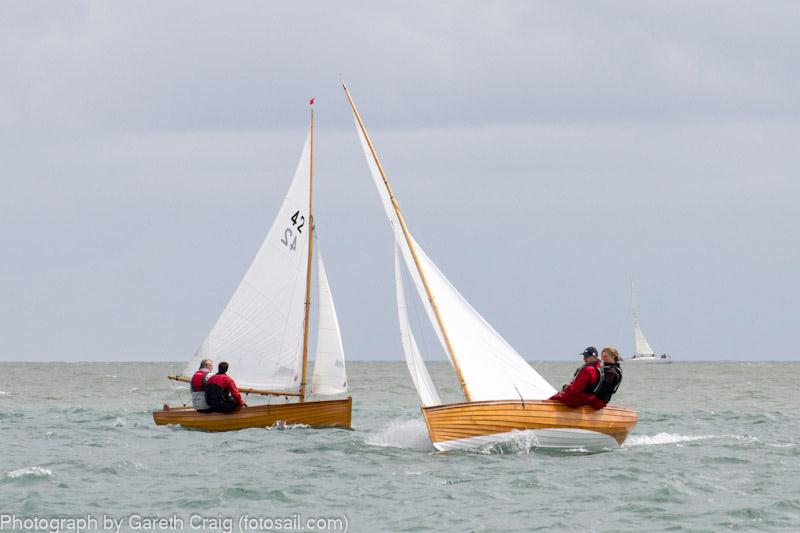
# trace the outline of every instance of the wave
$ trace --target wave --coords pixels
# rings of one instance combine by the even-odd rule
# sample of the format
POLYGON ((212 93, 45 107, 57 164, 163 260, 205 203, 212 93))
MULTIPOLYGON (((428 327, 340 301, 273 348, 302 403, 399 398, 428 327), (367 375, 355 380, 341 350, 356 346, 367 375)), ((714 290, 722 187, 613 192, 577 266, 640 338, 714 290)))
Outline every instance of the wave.
POLYGON ((307 424, 301 423, 287 423, 283 421, 276 421, 273 425, 266 428, 268 430, 283 430, 306 429, 311 428, 311 426, 307 424))
POLYGON ((654 435, 635 435, 628 438, 622 446, 627 447, 675 444, 704 440, 719 439, 732 440, 747 444, 761 445, 776 448, 787 448, 794 447, 796 444, 792 442, 778 442, 772 443, 764 442, 757 437, 750 435, 729 434, 711 435, 685 435, 666 433, 662 432, 654 435))
POLYGON ((52 477, 52 471, 38 466, 28 467, 16 470, 6 473, 5 478, 8 479, 26 479, 47 478, 52 477))
POLYGON ((658 445, 672 444, 717 438, 719 436, 713 435, 701 435, 697 436, 673 434, 663 432, 652 436, 646 435, 638 435, 630 436, 624 443, 625 447, 658 445))
POLYGON ((396 419, 391 422, 388 427, 367 436, 365 443, 373 446, 390 447, 421 450, 430 450, 433 448, 424 421, 419 418, 408 420, 396 419))

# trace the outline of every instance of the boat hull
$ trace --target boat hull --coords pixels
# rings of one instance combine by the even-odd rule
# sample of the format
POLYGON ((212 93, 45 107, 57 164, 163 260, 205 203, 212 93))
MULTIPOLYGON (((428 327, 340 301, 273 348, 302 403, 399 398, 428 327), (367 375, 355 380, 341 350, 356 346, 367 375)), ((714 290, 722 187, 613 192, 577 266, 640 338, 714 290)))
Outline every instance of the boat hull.
POLYGON ((669 364, 673 363, 672 362, 671 358, 649 357, 638 357, 634 358, 626 359, 622 362, 627 363, 633 362, 648 363, 669 364))
POLYGON ((188 428, 209 431, 228 431, 259 427, 270 427, 280 423, 291 424, 302 424, 314 427, 328 427, 351 428, 352 397, 345 399, 301 402, 244 407, 230 414, 214 413, 200 413, 189 407, 172 408, 153 412, 154 421, 158 425, 176 424, 188 428))
POLYGON ((561 449, 585 448, 590 449, 615 448, 622 444, 637 421, 637 414, 629 409, 613 406, 598 410, 587 406, 571 408, 559 402, 544 400, 499 400, 495 401, 478 401, 421 408, 431 439, 437 450, 471 449, 507 441, 522 432, 531 438, 531 445, 535 447, 561 449))

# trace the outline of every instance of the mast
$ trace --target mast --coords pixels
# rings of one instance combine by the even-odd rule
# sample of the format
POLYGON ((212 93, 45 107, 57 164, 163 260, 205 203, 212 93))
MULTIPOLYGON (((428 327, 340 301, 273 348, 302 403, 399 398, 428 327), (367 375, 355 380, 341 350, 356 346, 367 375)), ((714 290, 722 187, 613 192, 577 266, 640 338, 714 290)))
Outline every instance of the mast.
POLYGON ((310 100, 311 109, 310 140, 309 192, 309 220, 308 255, 306 282, 305 309, 304 328, 302 370, 299 401, 304 402, 306 396, 305 392, 306 387, 307 371, 308 351, 311 293, 312 256, 313 248, 314 225, 312 209, 313 201, 313 179, 314 157, 314 114, 313 105, 314 99, 310 100))
POLYGON ((374 160, 381 175, 384 184, 388 192, 393 207, 400 223, 402 231, 421 279, 434 314, 458 378, 463 393, 467 401, 472 401, 466 382, 463 377, 456 354, 452 346, 435 299, 430 288, 425 274, 422 268, 408 229, 403 216, 373 145, 354 102, 344 81, 342 85, 356 119, 369 147, 374 160))
POLYGON ((638 348, 636 339, 637 337, 636 333, 639 327, 636 307, 635 304, 635 294, 634 281, 631 277, 631 291, 630 296, 632 317, 634 329, 633 329, 634 351, 633 349, 634 357, 638 356, 637 348, 638 348))

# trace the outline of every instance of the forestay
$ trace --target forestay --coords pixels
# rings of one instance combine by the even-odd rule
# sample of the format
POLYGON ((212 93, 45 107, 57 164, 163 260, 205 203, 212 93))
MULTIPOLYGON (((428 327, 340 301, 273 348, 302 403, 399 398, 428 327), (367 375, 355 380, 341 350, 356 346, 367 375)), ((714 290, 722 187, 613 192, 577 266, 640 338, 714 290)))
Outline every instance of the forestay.
POLYGON ((317 242, 318 284, 318 333, 314 368, 311 389, 313 395, 333 395, 346 392, 348 388, 343 349, 339 324, 321 252, 317 242))
POLYGON ((244 277, 212 329, 184 371, 184 375, 192 375, 203 358, 212 358, 217 362, 224 360, 230 363, 229 374, 235 378, 240 387, 295 392, 300 388, 302 366, 305 284, 308 255, 310 177, 310 132, 291 185, 271 229, 244 277))
POLYGON ((400 253, 397 246, 395 246, 395 280, 398 315, 402 342, 408 369, 423 406, 441 405, 442 403, 435 386, 432 381, 426 366, 419 351, 408 320, 404 285, 402 279, 402 272, 400 262, 400 253))

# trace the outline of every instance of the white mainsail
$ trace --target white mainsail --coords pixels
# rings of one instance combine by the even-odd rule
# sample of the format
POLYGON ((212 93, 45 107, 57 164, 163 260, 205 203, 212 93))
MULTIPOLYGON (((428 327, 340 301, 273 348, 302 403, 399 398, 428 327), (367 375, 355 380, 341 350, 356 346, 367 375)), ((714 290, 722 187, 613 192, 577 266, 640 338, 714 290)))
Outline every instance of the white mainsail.
POLYGON ((631 282, 631 306, 634 330, 634 357, 654 357, 655 354, 645 337, 642 331, 639 323, 637 310, 635 302, 635 290, 633 282, 631 282))
POLYGON ((348 388, 343 348, 338 320, 321 252, 317 242, 318 284, 318 331, 314 370, 312 375, 311 388, 312 394, 319 395, 333 395, 346 392, 348 388))
POLYGON ((451 362, 456 366, 455 357, 472 400, 545 399, 556 392, 469 304, 451 284, 415 242, 412 242, 420 262, 418 269, 404 234, 388 188, 354 112, 356 128, 365 156, 398 246, 431 322, 451 362), (420 272, 424 274, 429 284, 431 295, 440 311, 438 319, 428 297, 420 272), (442 327, 447 330, 452 352, 448 349, 442 327))
POLYGON ((307 137, 295 175, 274 222, 250 267, 211 331, 196 352, 183 373, 189 377, 197 369, 201 360, 205 358, 229 362, 229 373, 240 387, 292 392, 300 391, 304 327, 304 302, 308 256, 308 239, 312 231, 309 218, 310 172, 310 132, 307 137))
POLYGON ((442 403, 419 351, 408 320, 405 293, 400 262, 400 253, 396 244, 395 249, 395 280, 398 315, 402 342, 408 369, 423 406, 441 405, 442 403))

